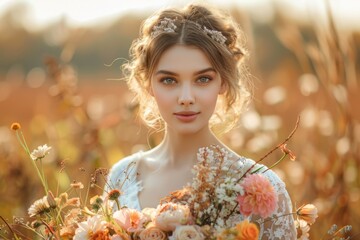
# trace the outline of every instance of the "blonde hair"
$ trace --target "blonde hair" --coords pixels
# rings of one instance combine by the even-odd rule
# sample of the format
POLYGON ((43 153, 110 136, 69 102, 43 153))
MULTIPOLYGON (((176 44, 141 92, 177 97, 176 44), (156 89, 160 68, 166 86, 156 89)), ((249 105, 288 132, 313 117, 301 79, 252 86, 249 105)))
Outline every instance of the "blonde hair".
POLYGON ((243 62, 246 53, 243 42, 243 35, 237 24, 234 23, 230 16, 218 10, 212 9, 208 7, 197 5, 190 5, 182 9, 169 9, 163 10, 146 19, 141 26, 139 39, 134 40, 130 48, 130 54, 131 60, 122 66, 127 79, 129 88, 135 93, 135 98, 139 103, 139 112, 141 117, 148 126, 158 129, 165 125, 163 121, 152 96, 149 94, 150 80, 154 70, 163 52, 176 44, 189 45, 194 46, 202 50, 207 56, 213 66, 219 73, 226 87, 225 93, 219 97, 218 104, 213 115, 210 120, 210 126, 213 128, 220 125, 223 132, 231 129, 238 121, 241 112, 251 96, 250 91, 249 76, 243 62), (165 19, 172 19, 176 27, 175 31, 164 31, 159 34, 154 34, 154 27, 159 25, 165 19), (226 39, 225 43, 221 43, 213 39, 200 29, 204 27, 213 31, 219 31, 226 39))

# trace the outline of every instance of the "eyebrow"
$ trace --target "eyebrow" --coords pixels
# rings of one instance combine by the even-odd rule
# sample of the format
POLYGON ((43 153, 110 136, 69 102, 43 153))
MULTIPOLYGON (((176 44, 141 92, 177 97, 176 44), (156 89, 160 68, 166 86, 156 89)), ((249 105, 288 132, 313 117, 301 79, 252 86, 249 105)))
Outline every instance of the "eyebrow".
MULTIPOLYGON (((179 74, 169 71, 165 70, 160 70, 156 72, 155 75, 163 74, 168 75, 178 76, 179 74)), ((202 70, 195 72, 194 76, 195 75, 198 75, 203 73, 211 71, 216 72, 216 70, 212 67, 208 67, 210 68, 206 68, 202 70)))

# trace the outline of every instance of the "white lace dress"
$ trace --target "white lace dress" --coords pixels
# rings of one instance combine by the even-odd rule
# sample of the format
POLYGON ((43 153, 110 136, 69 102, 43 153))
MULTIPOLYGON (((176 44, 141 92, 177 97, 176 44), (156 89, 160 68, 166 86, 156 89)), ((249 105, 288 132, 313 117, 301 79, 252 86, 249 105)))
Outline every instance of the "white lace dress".
MULTIPOLYGON (((291 213, 292 211, 292 204, 284 183, 273 171, 269 170, 262 174, 267 177, 270 181, 278 195, 278 205, 277 209, 269 219, 264 219, 257 216, 252 216, 248 217, 248 220, 259 223, 260 229, 259 239, 272 239, 287 240, 296 239, 296 231, 293 217, 291 213)), ((109 173, 108 184, 105 191, 110 190, 107 188, 118 189, 123 193, 119 198, 121 206, 126 206, 134 209, 141 210, 138 194, 142 189, 142 182, 137 179, 137 169, 139 161, 142 157, 142 152, 138 152, 121 160, 114 165, 109 173)), ((240 162, 241 160, 244 172, 254 164, 253 160, 241 157, 240 162)), ((245 219, 246 217, 240 214, 234 217, 235 222, 239 222, 245 219)))

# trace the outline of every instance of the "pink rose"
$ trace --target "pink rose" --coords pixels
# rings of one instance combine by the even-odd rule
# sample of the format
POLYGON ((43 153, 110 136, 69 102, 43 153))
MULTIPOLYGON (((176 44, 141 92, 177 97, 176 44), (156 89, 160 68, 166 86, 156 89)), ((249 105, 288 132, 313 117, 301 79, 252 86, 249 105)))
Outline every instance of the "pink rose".
POLYGON ((270 216, 275 210, 277 206, 278 197, 273 187, 267 178, 259 174, 253 174, 246 177, 241 184, 243 188, 245 193, 237 197, 241 213, 246 216, 253 214, 259 215, 263 218, 270 216))
POLYGON ((123 208, 119 210, 115 212, 114 211, 113 217, 115 221, 120 227, 129 232, 134 232, 139 230, 142 229, 144 224, 147 220, 147 218, 140 212, 134 209, 124 208, 123 208))
POLYGON ((185 205, 177 204, 169 202, 158 206, 155 216, 153 220, 155 224, 155 226, 164 231, 174 231, 177 225, 184 225, 188 224, 192 222, 192 220, 189 207, 185 205))
POLYGON ((193 225, 180 225, 182 226, 177 226, 171 237, 170 236, 169 240, 204 240, 205 238, 199 226, 193 225))

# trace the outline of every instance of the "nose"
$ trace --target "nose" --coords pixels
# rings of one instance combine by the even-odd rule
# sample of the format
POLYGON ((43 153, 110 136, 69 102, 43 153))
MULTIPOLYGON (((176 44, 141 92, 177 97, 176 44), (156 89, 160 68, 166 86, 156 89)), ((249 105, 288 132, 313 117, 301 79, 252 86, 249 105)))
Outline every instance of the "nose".
POLYGON ((191 84, 184 84, 183 86, 182 84, 180 91, 178 99, 178 103, 181 105, 187 106, 188 105, 193 105, 195 102, 195 98, 191 84))

